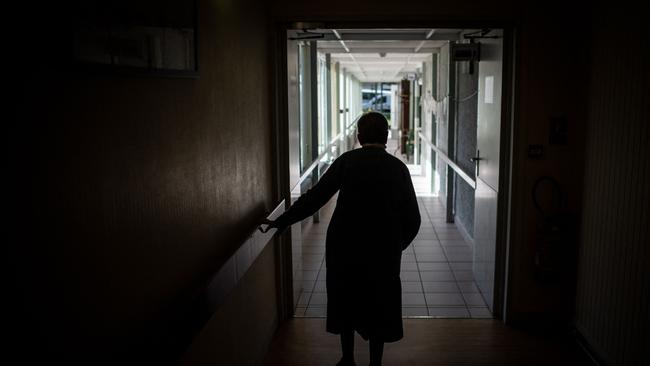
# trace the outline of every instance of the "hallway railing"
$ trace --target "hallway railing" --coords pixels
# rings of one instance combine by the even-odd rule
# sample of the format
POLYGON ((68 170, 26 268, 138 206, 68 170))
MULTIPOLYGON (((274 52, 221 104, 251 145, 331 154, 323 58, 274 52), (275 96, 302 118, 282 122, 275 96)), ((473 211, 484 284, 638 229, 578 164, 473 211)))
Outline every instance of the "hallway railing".
MULTIPOLYGON (((329 163, 330 162, 354 146, 354 138, 350 142, 350 136, 354 134, 356 124, 363 113, 360 113, 347 127, 331 140, 329 144, 323 149, 323 151, 302 174, 295 185, 291 189, 290 193, 292 201, 302 195, 302 185, 310 176, 312 186, 318 182, 322 174, 326 171, 329 165, 321 172, 321 164, 326 157, 329 163)), ((320 218, 320 211, 318 211, 312 216, 315 223, 319 222, 320 218)))
POLYGON ((445 152, 435 145, 420 131, 418 131, 418 135, 420 139, 428 145, 430 149, 435 151, 442 160, 444 160, 447 165, 452 168, 455 173, 460 177, 474 189, 476 189, 476 181, 467 174, 453 161, 449 157, 445 152))
MULTIPOLYGON (((353 133, 357 123, 362 114, 360 114, 341 132, 331 140, 329 144, 325 147, 323 151, 310 165, 303 173, 296 184, 291 188, 291 192, 294 192, 314 171, 319 166, 323 159, 327 156, 334 159, 342 154, 346 149, 341 149, 340 145, 343 140, 348 144, 347 138, 353 133), (339 147, 336 152, 332 152, 333 147, 339 147)), ((320 173, 325 173, 316 170, 318 176, 316 182, 320 177, 320 173)))
MULTIPOLYGON (((240 247, 232 254, 210 280, 205 291, 205 301, 208 308, 211 312, 220 305, 234 288, 274 236, 277 230, 271 229, 264 233, 255 228, 240 247)), ((353 133, 360 115, 331 141, 324 150, 303 173, 297 183, 292 188, 291 193, 300 188, 301 184, 311 175, 316 172, 316 182, 320 174, 320 164, 325 157, 335 158, 339 156, 350 142, 346 140, 353 133), (340 144, 344 147, 336 146, 340 144), (336 151, 332 150, 337 147, 336 151)), ((276 220, 285 210, 285 200, 282 200, 266 218, 270 220, 276 220)))

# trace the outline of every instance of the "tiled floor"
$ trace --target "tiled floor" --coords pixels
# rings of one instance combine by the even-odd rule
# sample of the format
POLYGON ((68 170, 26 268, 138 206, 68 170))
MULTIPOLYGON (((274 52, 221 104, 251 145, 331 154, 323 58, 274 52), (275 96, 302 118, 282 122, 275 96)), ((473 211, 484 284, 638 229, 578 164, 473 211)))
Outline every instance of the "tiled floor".
MULTIPOLYGON (((472 269, 472 249, 465 241, 454 225, 445 222, 445 210, 437 197, 419 195, 418 200, 422 221, 419 233, 413 243, 403 252, 401 269, 403 316, 408 317, 462 318, 488 318, 492 317, 474 281, 472 269)), ((324 256, 326 229, 334 209, 335 197, 321 211, 321 220, 319 224, 308 223, 303 230, 303 291, 298 301, 295 317, 325 317, 327 300, 325 282, 326 269, 324 256)), ((416 174, 412 174, 416 189, 422 178, 416 174)), ((417 173, 417 169, 412 169, 412 173, 417 173)))

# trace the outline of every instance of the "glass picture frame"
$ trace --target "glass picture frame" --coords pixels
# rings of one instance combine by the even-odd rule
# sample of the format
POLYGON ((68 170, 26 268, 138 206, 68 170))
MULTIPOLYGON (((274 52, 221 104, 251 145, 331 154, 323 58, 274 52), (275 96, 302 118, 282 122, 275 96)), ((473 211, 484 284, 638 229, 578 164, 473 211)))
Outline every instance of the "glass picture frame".
POLYGON ((170 0, 155 1, 149 0, 134 2, 124 1, 100 0, 81 5, 79 21, 75 26, 73 41, 73 65, 80 70, 97 72, 149 76, 188 77, 198 77, 197 30, 196 1, 170 0))

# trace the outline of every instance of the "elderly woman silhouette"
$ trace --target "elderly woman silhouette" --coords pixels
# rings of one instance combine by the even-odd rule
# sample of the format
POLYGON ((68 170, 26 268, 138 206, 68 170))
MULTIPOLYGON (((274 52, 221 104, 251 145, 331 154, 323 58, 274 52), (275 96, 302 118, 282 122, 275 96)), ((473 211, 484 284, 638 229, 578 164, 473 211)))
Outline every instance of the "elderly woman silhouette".
POLYGON ((408 169, 400 160, 385 150, 388 134, 388 122, 382 114, 369 111, 358 120, 358 140, 362 147, 345 153, 335 160, 317 184, 302 196, 282 215, 275 221, 264 221, 272 228, 283 229, 312 215, 330 199, 335 193, 339 192, 335 210, 328 228, 326 241, 327 331, 341 336, 342 358, 338 365, 354 365, 354 331, 358 332, 369 344, 371 365, 381 365, 384 343, 399 341, 403 336, 400 271, 402 252, 412 241, 418 232, 421 220, 414 190, 408 169))

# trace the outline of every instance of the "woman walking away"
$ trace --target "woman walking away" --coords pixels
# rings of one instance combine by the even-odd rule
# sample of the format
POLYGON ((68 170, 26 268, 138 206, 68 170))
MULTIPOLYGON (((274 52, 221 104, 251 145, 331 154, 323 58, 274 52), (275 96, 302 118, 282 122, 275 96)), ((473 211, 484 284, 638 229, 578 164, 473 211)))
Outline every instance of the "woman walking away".
POLYGON ((274 221, 264 221, 270 226, 281 230, 312 215, 327 202, 335 193, 339 192, 335 210, 328 228, 326 241, 327 331, 341 336, 342 357, 338 365, 354 365, 354 331, 358 332, 365 340, 369 340, 370 365, 381 365, 384 343, 399 341, 403 336, 400 271, 401 255, 417 234, 420 224, 420 216, 416 198, 409 172, 405 164, 385 150, 388 133, 388 122, 382 114, 369 111, 358 120, 358 139, 362 147, 345 153, 335 160, 318 183, 295 202, 290 209, 274 221))

